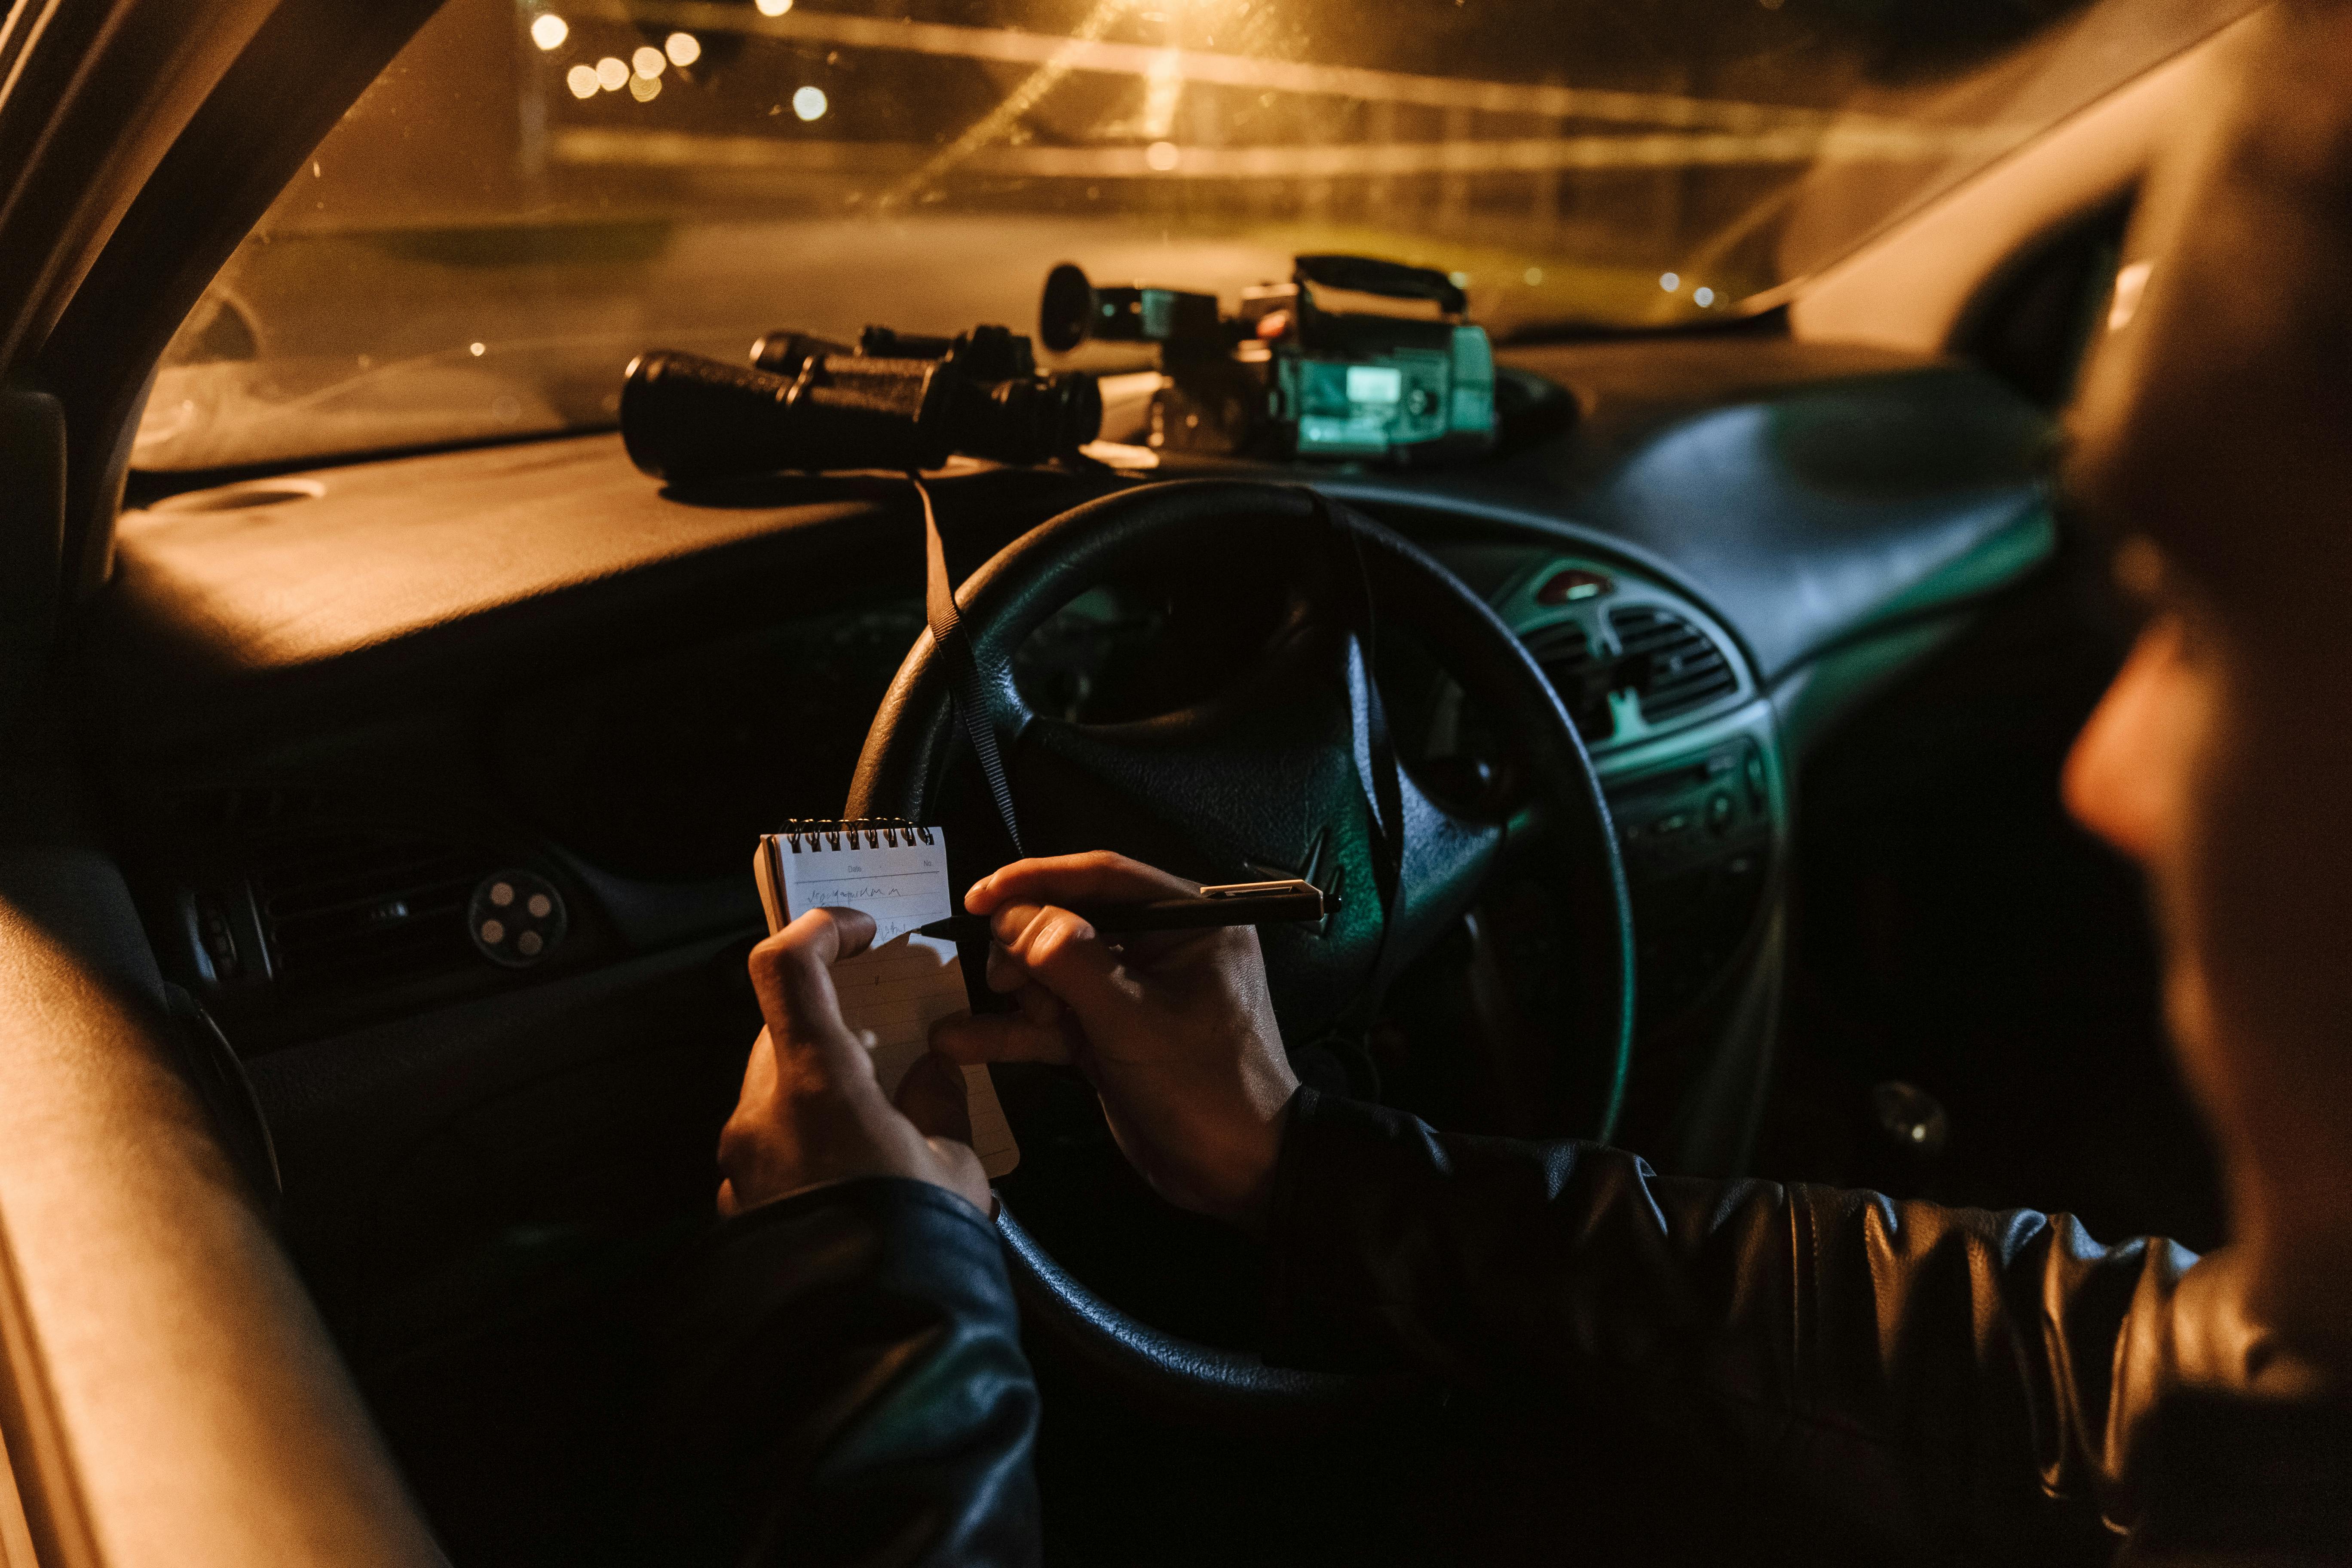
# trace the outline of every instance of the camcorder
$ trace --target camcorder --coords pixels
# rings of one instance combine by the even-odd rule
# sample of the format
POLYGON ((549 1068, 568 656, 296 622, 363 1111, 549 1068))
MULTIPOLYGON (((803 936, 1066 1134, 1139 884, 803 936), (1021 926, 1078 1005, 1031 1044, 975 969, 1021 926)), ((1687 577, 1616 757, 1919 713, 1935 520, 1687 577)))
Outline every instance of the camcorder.
POLYGON ((626 369, 619 415, 625 449, 639 469, 674 483, 791 470, 935 468, 955 453, 1011 464, 1034 464, 1069 456, 1099 435, 1103 410, 1099 389, 1092 374, 1038 372, 1030 341, 1002 326, 981 326, 953 338, 920 337, 869 326, 855 348, 789 330, 770 331, 753 343, 750 363, 738 364, 672 350, 639 355, 626 369))
POLYGON ((1466 294, 1444 273, 1362 256, 1298 255, 1290 283, 1246 289, 1235 316, 1223 316, 1215 295, 1149 286, 1097 287, 1076 265, 1064 264, 1050 273, 1042 300, 1039 337, 1048 349, 1066 353, 1088 341, 1155 342, 1165 380, 1151 402, 1148 439, 1154 447, 1272 458, 1372 460, 1409 466, 1454 461, 1491 451, 1498 435, 1492 345, 1484 328, 1465 322, 1466 294), (1317 289, 1434 305, 1433 319, 1324 309, 1317 289))

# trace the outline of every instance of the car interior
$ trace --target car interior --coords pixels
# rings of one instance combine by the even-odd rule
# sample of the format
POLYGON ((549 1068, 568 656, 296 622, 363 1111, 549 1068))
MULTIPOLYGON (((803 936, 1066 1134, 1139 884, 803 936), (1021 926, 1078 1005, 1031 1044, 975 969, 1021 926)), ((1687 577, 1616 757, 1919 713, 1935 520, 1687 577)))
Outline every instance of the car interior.
MULTIPOLYGON (((760 1022, 744 961, 764 929, 750 850, 789 820, 888 817, 943 826, 958 887, 1012 853, 952 724, 924 606, 925 503, 1017 720, 1004 759, 1032 852, 1116 847, 1202 881, 1299 877, 1346 895, 1337 916, 1265 939, 1286 1039, 1302 1079, 1467 1131, 1612 1140, 1672 1174, 1757 1176, 2076 1214, 2092 1235, 2221 1241, 2218 1184, 2167 1055, 2139 879, 2061 808, 2058 767, 2128 640, 2101 551, 2051 487, 2060 415, 2086 348, 2136 298, 2126 230, 2140 174, 2246 5, 1650 6, 1639 50, 1604 26, 1520 6, 1107 5, 425 0, 56 0, 0 21, 1 504, 0 1411, 0 1563, 618 1562, 643 1386, 639 1326, 671 1260, 713 1226, 714 1149, 760 1022), (624 364, 656 348, 741 359, 763 331, 1028 330, 1051 265, 1239 298, 1319 247, 1449 270, 1495 345, 1493 447, 1450 461, 1310 460, 1171 438, 1150 346, 1089 342, 1052 363, 1101 377, 1101 439, 1050 464, 951 458, 922 478, 864 468, 664 483, 634 467, 616 426, 624 364), (1375 894, 1346 648, 1364 646, 1407 791, 1402 891, 1375 894), (1345 627, 1308 522, 1337 506, 1369 530, 1370 625, 1345 627), (518 883, 550 905, 530 953, 483 942, 479 900, 518 883), (1334 1024, 1366 964, 1386 982, 1369 1024, 1334 1024), (1728 41, 1664 66, 1663 43, 1719 22, 1728 41), (1759 172, 1731 142, 1799 137, 1759 172)), ((1034 1064, 992 1069, 1023 1157, 997 1186, 1045 1413, 1037 1459, 1050 1563, 1247 1561, 1772 1560, 1782 1520, 1643 1461, 1671 1438, 1517 1398, 1268 1361, 1257 1244, 1164 1205, 1128 1169, 1081 1079, 1034 1064)))

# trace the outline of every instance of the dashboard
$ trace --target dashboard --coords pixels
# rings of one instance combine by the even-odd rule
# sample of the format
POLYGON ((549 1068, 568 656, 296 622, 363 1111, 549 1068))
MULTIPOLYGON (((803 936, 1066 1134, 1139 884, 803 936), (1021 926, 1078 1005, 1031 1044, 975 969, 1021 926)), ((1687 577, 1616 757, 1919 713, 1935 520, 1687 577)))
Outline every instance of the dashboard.
MULTIPOLYGON (((737 957, 761 924, 746 860, 752 837, 787 818, 835 816, 877 704, 922 625, 920 522, 904 479, 884 475, 789 476, 681 496, 635 472, 612 435, 392 458, 160 496, 122 517, 115 571, 78 670, 104 815, 163 963, 245 1058, 284 1158, 302 1166, 320 1227, 469 1109, 633 1049, 621 1021, 649 1003, 707 1020, 706 1089, 721 1095, 750 1018, 737 957)), ((2042 410, 1980 370, 1885 351, 1804 345, 1757 331, 1509 349, 1506 360, 1574 394, 1576 421, 1478 468, 1423 472, 1266 470, 1266 477, 1316 484, 1414 538, 1491 604, 1549 677, 1592 752, 1612 805, 1635 907, 1643 1037, 1711 1032, 1759 981, 1805 754, 1857 700, 1955 636, 1984 597, 2032 573, 2055 544, 2039 472, 2048 428, 2042 410)), ((1173 710, 1241 668, 1284 611, 1281 589, 1220 561, 1157 582, 1108 586, 1066 606, 1022 651, 1014 675, 1038 710, 1105 721, 1173 710)), ((957 468, 931 487, 958 575, 1035 523, 1109 488, 1189 470, 1173 461, 1140 475, 957 468)), ((1431 788, 1476 787, 1498 752, 1442 681, 1400 679, 1399 750, 1431 788)), ((1528 950, 1499 956, 1525 974, 1557 966, 1528 950)))

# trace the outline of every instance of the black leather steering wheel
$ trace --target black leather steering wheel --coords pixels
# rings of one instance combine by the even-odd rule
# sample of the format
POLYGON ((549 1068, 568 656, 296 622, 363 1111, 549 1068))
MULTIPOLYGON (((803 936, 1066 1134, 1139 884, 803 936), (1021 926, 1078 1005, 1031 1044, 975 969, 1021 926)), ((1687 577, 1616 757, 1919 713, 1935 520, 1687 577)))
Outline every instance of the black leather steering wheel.
MULTIPOLYGON (((1260 933, 1283 1037, 1296 1048, 1364 1010, 1366 999, 1459 921, 1505 851, 1535 857, 1569 928, 1573 1005, 1559 1026, 1544 1121, 1560 1131, 1606 1137, 1624 1090, 1632 1031, 1633 935, 1622 871, 1601 786, 1581 741, 1548 679, 1493 610, 1436 561, 1394 532, 1299 487, 1223 479, 1149 483, 1076 506, 1010 543, 960 587, 961 617, 982 675, 1029 854, 1113 848, 1206 883, 1306 871, 1345 901, 1320 927, 1267 926, 1260 933), (1013 652, 1054 613, 1089 588, 1205 559, 1231 563, 1234 574, 1284 573, 1297 608, 1254 668, 1214 697, 1180 712, 1129 723, 1086 726, 1031 712, 1010 677, 1013 652), (1505 824, 1457 816, 1402 776, 1402 841, 1391 900, 1379 897, 1366 666, 1356 625, 1368 587, 1375 642, 1383 628, 1403 628, 1489 717, 1526 773, 1526 806, 1505 824)), ((1031 1319, 1096 1370, 1164 1404, 1222 1406, 1349 1400, 1362 1384, 1179 1340, 1112 1306, 1055 1263, 1005 1205, 1000 1217, 1019 1291, 1031 1319)), ((876 716, 855 777, 845 814, 941 823, 982 797, 952 705, 950 671, 927 632, 915 642, 876 716)))

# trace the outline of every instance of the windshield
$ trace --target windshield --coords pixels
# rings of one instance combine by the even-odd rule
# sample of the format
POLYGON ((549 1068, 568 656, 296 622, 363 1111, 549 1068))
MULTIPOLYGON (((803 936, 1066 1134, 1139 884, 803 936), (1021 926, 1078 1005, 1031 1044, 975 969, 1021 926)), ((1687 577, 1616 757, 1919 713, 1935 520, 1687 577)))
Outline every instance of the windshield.
MULTIPOLYGON (((940 333, 991 321, 1031 331, 1046 268, 1070 259, 1095 276, 1221 292, 1287 277, 1296 252, 1356 252, 1449 270, 1497 339, 1548 325, 1663 325, 1738 311, 1742 300, 1830 261, 1888 220, 2249 7, 2249 0, 450 0, 344 117, 223 270, 167 351, 133 454, 150 470, 247 465, 611 425, 627 359, 656 345, 740 358, 754 335, 782 326, 849 340, 867 322, 940 333)), ((1092 368, 1136 368, 1089 344, 1092 368)))

